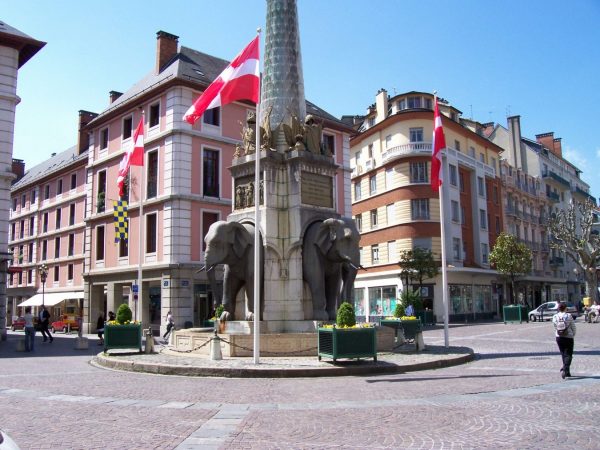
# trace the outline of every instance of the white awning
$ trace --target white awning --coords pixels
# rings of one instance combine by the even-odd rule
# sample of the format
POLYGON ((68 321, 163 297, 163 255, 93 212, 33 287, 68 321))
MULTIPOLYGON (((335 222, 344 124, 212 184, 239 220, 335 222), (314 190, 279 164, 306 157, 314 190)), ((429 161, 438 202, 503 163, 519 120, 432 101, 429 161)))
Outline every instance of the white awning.
POLYGON ((38 306, 42 305, 42 298, 44 305, 52 306, 57 304, 65 300, 70 299, 83 299, 84 295, 83 291, 78 291, 76 292, 55 292, 42 294, 40 293, 33 296, 21 303, 17 305, 18 307, 33 306, 38 306))

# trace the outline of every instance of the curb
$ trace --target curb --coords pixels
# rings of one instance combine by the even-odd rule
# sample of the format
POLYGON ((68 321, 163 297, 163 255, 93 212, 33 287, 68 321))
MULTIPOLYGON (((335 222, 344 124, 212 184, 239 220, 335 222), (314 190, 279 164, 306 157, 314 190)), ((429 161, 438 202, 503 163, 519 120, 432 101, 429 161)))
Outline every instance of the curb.
POLYGON ((153 374, 206 377, 247 378, 283 378, 314 377, 359 376, 381 374, 391 374, 434 369, 448 367, 467 363, 475 360, 475 353, 469 348, 469 353, 451 358, 447 358, 412 364, 396 364, 392 362, 380 360, 374 363, 359 363, 352 361, 337 362, 346 365, 340 366, 305 368, 272 368, 250 367, 215 367, 187 366, 134 361, 108 357, 101 353, 92 358, 92 364, 109 369, 153 374))

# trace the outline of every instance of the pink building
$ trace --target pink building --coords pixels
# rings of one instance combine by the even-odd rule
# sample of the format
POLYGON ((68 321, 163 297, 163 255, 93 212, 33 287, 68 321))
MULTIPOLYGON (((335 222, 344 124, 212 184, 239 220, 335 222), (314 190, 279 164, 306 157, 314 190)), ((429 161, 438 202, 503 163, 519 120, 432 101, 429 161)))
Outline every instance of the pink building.
MULTIPOLYGON (((218 220, 225 220, 231 211, 232 197, 232 180, 229 171, 236 145, 241 143, 241 128, 254 104, 239 102, 210 110, 192 127, 181 119, 195 98, 220 74, 228 62, 179 45, 177 36, 159 30, 157 34, 157 49, 154 69, 125 93, 110 92, 110 106, 90 121, 82 130, 89 132, 90 142, 87 165, 84 291, 84 330, 93 331, 98 316, 128 302, 145 327, 151 324, 156 331, 161 325, 168 310, 172 311, 178 327, 202 325, 202 321, 211 317, 214 297, 204 272, 197 272, 203 264, 204 237, 210 225, 218 220), (119 164, 125 152, 133 146, 133 133, 141 117, 145 118, 145 166, 131 168, 125 196, 129 201, 129 241, 116 243, 112 203, 119 198, 116 180, 119 164), (132 288, 138 277, 140 245, 142 257, 143 280, 137 301, 132 288), (143 214, 140 233, 140 200, 143 214)), ((336 181, 338 211, 350 217, 349 127, 307 101, 307 111, 324 122, 323 142, 333 151, 340 167, 336 181)))

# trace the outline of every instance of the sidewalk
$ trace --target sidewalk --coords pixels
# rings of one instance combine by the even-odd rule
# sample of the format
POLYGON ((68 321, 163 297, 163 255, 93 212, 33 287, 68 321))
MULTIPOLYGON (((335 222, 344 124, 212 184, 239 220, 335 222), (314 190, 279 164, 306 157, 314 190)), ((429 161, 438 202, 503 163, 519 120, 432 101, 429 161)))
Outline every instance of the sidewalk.
POLYGON ((269 378, 341 376, 400 373, 446 367, 466 363, 474 359, 473 350, 467 347, 448 347, 431 345, 421 352, 379 352, 375 363, 371 359, 353 360, 337 360, 335 364, 324 357, 320 362, 317 357, 259 357, 259 364, 255 364, 253 358, 236 357, 219 360, 212 360, 204 356, 176 352, 165 346, 158 345, 154 354, 112 353, 108 355, 101 353, 94 357, 92 363, 99 366, 111 369, 169 375, 229 377, 236 378, 269 378))

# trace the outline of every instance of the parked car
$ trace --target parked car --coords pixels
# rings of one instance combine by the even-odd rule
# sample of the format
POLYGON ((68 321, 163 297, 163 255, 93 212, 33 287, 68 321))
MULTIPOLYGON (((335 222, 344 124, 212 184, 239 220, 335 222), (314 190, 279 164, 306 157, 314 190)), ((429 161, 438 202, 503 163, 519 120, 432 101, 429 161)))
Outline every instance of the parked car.
MULTIPOLYGON (((528 313, 529 320, 534 322, 538 320, 551 320, 554 314, 558 313, 558 308, 559 302, 551 301, 553 302, 547 302, 542 304, 528 313)), ((570 313, 575 320, 577 318, 579 313, 576 307, 572 304, 568 303, 566 312, 570 313)))
POLYGON ((25 326, 25 321, 24 317, 21 316, 13 320, 11 326, 11 330, 14 331, 19 330, 23 330, 25 326))
POLYGON ((0 450, 19 450, 18 446, 4 431, 0 429, 0 450))
POLYGON ((56 321, 52 322, 50 329, 53 334, 57 331, 62 331, 66 333, 69 330, 78 330, 78 323, 74 316, 70 316, 64 315, 62 318, 56 321))

